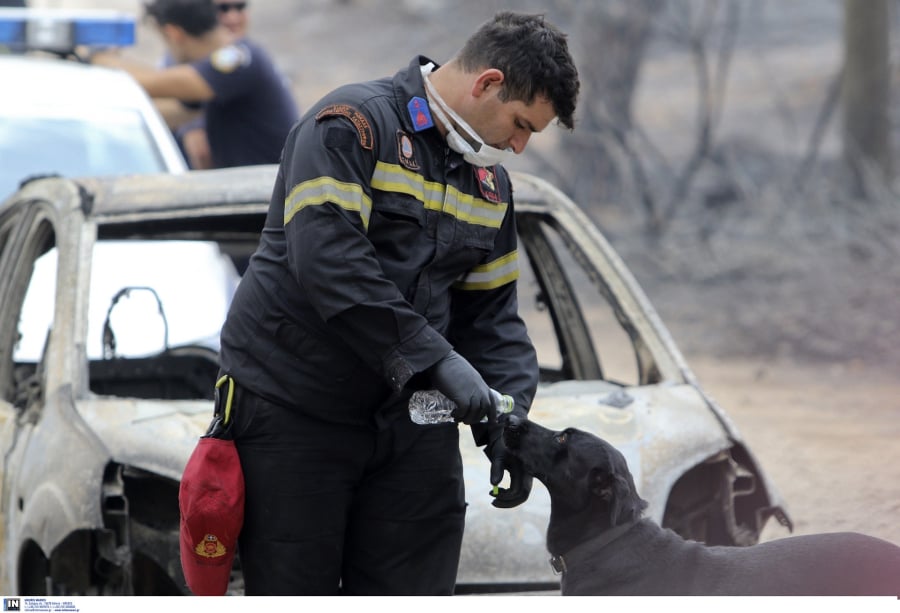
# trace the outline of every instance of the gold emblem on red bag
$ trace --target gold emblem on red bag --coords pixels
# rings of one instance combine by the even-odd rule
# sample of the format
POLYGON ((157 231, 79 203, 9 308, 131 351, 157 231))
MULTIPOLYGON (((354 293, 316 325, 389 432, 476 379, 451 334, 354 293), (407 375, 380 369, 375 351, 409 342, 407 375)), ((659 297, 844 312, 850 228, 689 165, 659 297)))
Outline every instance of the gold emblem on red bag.
POLYGON ((223 556, 226 552, 226 548, 218 539, 214 534, 206 534, 202 541, 195 546, 195 551, 198 555, 209 558, 214 558, 223 556))

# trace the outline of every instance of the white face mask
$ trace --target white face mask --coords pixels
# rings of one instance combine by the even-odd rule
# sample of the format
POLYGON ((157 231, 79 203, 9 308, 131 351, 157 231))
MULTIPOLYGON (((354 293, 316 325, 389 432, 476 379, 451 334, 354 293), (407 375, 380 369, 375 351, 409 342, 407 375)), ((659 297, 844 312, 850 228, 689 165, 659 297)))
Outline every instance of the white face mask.
POLYGON ((431 82, 428 76, 433 69, 433 64, 429 63, 421 67, 424 82, 429 96, 435 103, 432 109, 447 131, 446 139, 449 147, 456 152, 461 154, 466 161, 476 166, 483 167, 496 165, 510 159, 514 153, 512 149, 501 150, 486 144, 474 130, 445 103, 431 82), (477 144, 477 149, 454 129, 453 121, 477 144))

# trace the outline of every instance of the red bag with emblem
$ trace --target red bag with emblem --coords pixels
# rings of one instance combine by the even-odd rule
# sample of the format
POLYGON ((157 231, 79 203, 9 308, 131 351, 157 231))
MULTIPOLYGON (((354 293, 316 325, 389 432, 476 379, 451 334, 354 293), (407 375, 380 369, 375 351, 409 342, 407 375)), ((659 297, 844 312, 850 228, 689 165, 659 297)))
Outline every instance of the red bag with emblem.
POLYGON ((180 548, 182 567, 188 587, 195 595, 224 595, 227 589, 236 552, 238 537, 244 520, 244 480, 238 454, 231 436, 231 403, 234 383, 230 377, 222 377, 216 384, 217 393, 216 412, 208 432, 199 440, 186 465, 179 488, 180 528, 180 548), (218 392, 226 381, 229 385, 224 411, 219 410, 218 392))

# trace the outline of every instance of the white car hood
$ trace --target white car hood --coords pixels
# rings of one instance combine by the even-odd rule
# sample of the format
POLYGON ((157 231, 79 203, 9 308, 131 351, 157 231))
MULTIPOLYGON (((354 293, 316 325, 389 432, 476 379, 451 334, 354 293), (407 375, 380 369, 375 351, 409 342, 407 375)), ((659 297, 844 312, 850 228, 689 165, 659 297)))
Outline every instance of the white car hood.
POLYGON ((212 418, 213 405, 211 401, 174 401, 144 400, 121 398, 97 398, 78 402, 79 412, 106 447, 112 459, 120 463, 141 468, 175 480, 180 480, 185 465, 199 438, 206 430, 212 418))
MULTIPOLYGON (((651 503, 645 515, 661 523, 668 492, 686 470, 731 445, 731 437, 695 387, 685 384, 671 384, 634 387, 621 387, 602 381, 567 381, 540 386, 528 418, 554 430, 575 427, 592 432, 613 444, 625 455, 640 495, 651 503)), ((468 506, 459 583, 479 583, 479 577, 490 576, 496 581, 506 574, 509 581, 552 581, 557 580, 549 566, 545 538, 550 512, 549 494, 536 479, 527 502, 512 509, 498 509, 491 506, 489 464, 481 448, 476 448, 469 433, 461 433, 468 506), (495 543, 496 547, 485 551, 483 543, 495 543)))
MULTIPOLYGON (((651 503, 645 514, 660 523, 669 491, 684 471, 732 445, 734 433, 728 431, 697 389, 688 384, 667 384, 624 388, 603 381, 568 381, 540 386, 529 418, 555 430, 573 426, 597 434, 616 446, 626 457, 640 494, 651 503)), ((480 577, 490 576, 494 582, 506 575, 511 582, 556 580, 547 562, 545 538, 551 502, 544 486, 535 480, 528 502, 510 510, 491 507, 489 465, 482 448, 475 447, 467 427, 462 426, 460 435, 468 506, 458 582, 478 583, 480 577), (486 549, 484 543, 493 543, 497 546, 486 549)), ((199 436, 206 430, 212 415, 211 401, 158 401, 112 398, 96 398, 79 402, 79 412, 104 443, 113 460, 178 480, 199 436)))

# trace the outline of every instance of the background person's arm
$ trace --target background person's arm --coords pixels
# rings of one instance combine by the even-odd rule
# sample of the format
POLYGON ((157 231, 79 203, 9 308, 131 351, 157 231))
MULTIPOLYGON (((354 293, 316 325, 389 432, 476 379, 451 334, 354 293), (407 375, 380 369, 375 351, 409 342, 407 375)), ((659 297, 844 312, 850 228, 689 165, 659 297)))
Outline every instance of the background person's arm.
POLYGON ((171 98, 191 102, 204 102, 212 99, 216 95, 209 84, 191 64, 179 64, 164 68, 158 68, 126 58, 116 51, 102 51, 93 54, 90 59, 92 64, 120 69, 130 74, 152 98, 171 98))

